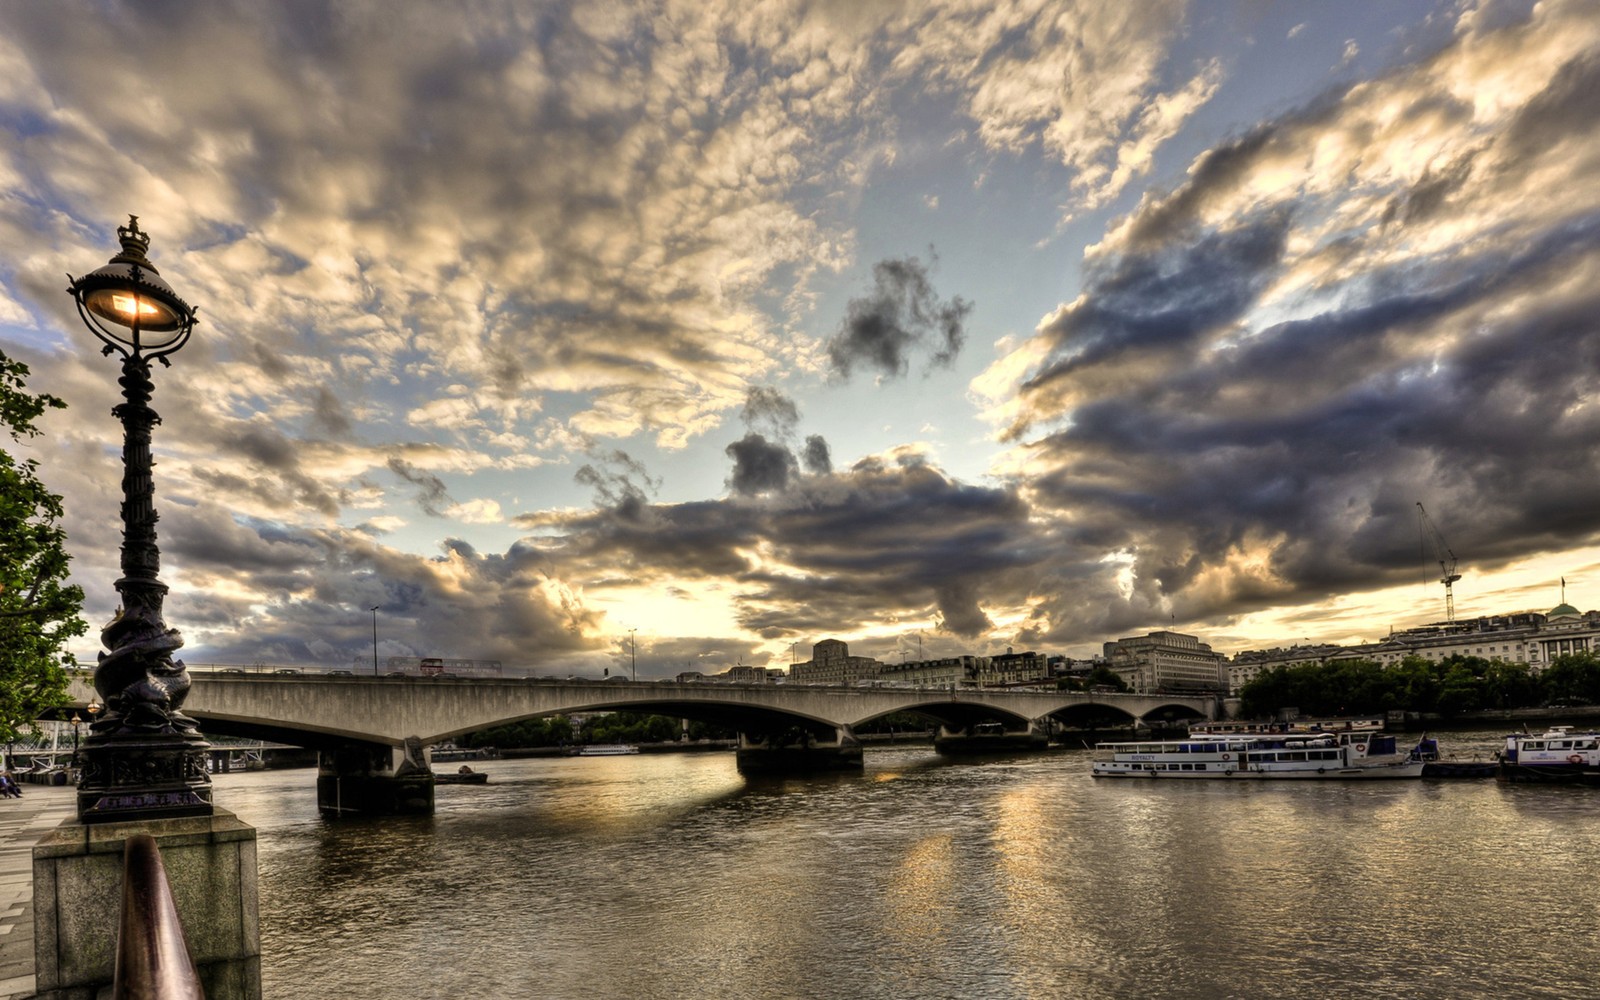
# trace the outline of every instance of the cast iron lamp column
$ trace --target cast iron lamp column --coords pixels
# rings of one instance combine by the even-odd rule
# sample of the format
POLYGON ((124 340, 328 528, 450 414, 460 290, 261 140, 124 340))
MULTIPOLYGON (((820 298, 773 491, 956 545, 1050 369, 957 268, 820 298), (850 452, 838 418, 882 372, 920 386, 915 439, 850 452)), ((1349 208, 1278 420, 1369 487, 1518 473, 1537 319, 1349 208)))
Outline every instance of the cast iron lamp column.
POLYGON ((103 651, 94 672, 94 687, 105 708, 103 717, 92 718, 89 734, 82 743, 77 815, 84 822, 212 814, 211 789, 206 767, 207 745, 193 720, 180 713, 191 684, 184 664, 170 655, 183 645, 179 631, 167 627, 161 615, 167 587, 160 582, 150 443, 152 427, 161 420, 149 404, 153 388, 149 361, 170 365, 167 356, 184 346, 196 321, 195 310, 177 296, 146 258, 149 240, 132 215, 128 226, 117 229, 122 249, 107 265, 71 282, 69 290, 87 327, 104 343, 103 354, 121 353, 123 402, 112 410, 124 426, 121 578, 115 584, 123 605, 102 632, 103 651))

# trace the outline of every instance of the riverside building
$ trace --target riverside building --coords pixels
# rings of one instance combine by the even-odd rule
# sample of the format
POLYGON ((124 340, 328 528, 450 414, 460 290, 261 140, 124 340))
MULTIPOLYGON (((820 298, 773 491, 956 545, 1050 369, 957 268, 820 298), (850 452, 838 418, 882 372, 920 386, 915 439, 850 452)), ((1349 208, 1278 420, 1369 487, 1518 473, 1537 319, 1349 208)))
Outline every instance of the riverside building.
POLYGON ((1225 689, 1224 657, 1192 635, 1162 630, 1139 637, 1130 637, 1104 643, 1104 657, 1109 667, 1123 679, 1134 693, 1176 692, 1189 691, 1217 692, 1225 689))
POLYGON ((813 644, 811 661, 793 664, 789 672, 791 683, 808 684, 851 685, 878 677, 883 665, 877 659, 849 655, 847 643, 832 638, 813 644))
POLYGON ((1310 663, 1323 664, 1342 659, 1369 659, 1388 669, 1411 655, 1436 663, 1458 655, 1525 665, 1536 673, 1558 656, 1600 650, 1600 611, 1581 612, 1564 601, 1547 613, 1527 612, 1436 623, 1391 633, 1380 641, 1345 646, 1324 644, 1236 653, 1226 667, 1229 694, 1236 694, 1256 676, 1275 667, 1310 663))

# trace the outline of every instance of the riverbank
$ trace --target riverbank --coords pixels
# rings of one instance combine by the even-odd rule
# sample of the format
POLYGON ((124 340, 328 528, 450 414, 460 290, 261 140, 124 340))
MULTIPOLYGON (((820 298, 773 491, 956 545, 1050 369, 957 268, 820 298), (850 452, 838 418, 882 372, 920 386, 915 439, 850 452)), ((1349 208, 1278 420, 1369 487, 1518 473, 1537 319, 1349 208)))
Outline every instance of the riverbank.
POLYGON ((1387 714, 1386 726, 1391 730, 1416 731, 1444 727, 1481 727, 1504 725, 1514 729, 1521 729, 1524 723, 1537 723, 1546 728, 1552 724, 1572 724, 1578 726, 1588 726, 1600 721, 1600 705, 1484 710, 1446 716, 1439 713, 1423 713, 1403 711, 1392 711, 1387 714))

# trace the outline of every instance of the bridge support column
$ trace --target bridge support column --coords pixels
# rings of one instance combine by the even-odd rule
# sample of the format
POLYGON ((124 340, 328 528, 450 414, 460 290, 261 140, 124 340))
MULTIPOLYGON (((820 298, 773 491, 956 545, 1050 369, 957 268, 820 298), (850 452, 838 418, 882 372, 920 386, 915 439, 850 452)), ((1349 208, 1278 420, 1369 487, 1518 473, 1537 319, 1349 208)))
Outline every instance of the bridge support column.
POLYGON ((941 725, 934 739, 935 751, 949 755, 1021 752, 1043 750, 1048 746, 1048 734, 1036 721, 1017 728, 1007 729, 1003 724, 993 721, 972 723, 962 726, 941 725))
POLYGON ((433 814, 434 808, 434 778, 424 759, 421 741, 409 737, 402 747, 362 743, 347 744, 331 751, 320 751, 318 755, 317 793, 319 810, 324 816, 433 814))
POLYGON ((860 770, 863 766, 862 745, 848 726, 840 726, 829 732, 818 732, 810 728, 796 727, 785 731, 762 733, 740 731, 735 763, 740 773, 748 775, 783 774, 801 774, 845 770, 860 770))

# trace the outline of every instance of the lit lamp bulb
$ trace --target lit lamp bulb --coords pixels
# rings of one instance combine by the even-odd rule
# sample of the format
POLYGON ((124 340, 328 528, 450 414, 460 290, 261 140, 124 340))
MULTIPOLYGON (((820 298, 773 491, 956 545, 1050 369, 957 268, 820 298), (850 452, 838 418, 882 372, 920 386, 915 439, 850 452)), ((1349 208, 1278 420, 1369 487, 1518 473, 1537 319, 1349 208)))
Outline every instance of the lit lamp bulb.
POLYGON ((137 315, 146 317, 156 315, 159 311, 153 303, 141 299, 135 296, 114 293, 111 297, 114 309, 130 317, 137 315))

